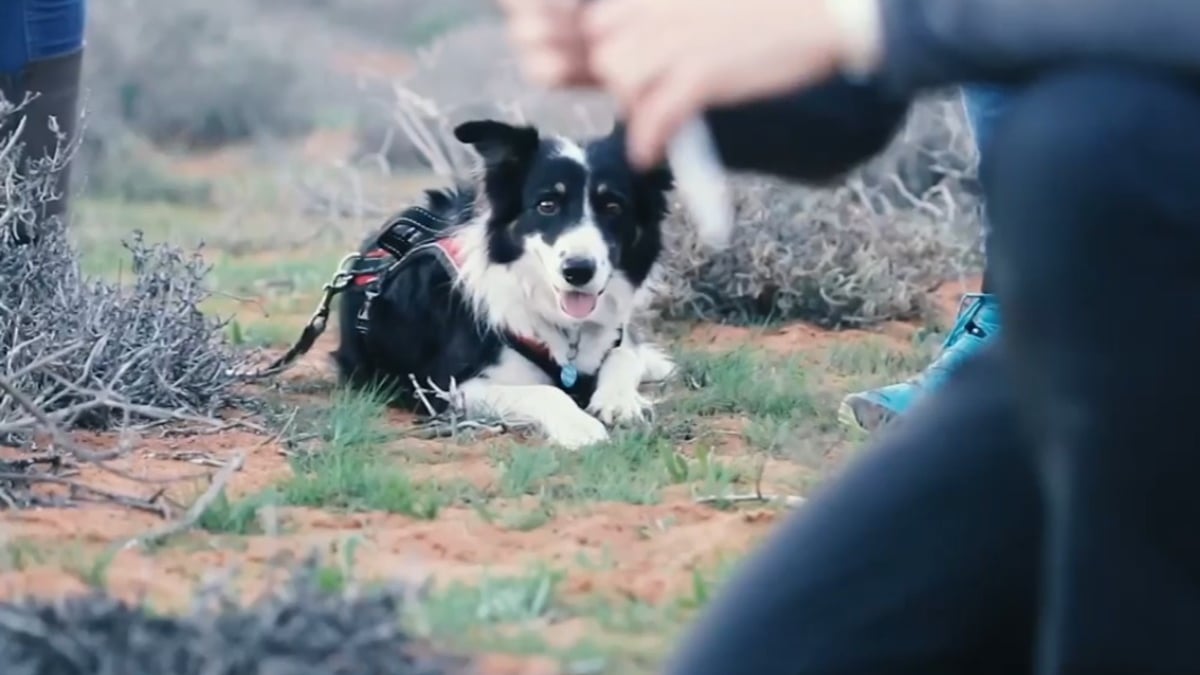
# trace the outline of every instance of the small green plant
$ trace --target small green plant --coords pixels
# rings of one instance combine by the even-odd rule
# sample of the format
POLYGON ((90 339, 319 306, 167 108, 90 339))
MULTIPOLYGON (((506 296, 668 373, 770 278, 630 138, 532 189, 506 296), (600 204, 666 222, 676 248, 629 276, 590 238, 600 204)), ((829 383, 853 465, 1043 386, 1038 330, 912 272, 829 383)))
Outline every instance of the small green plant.
POLYGON ((554 606, 557 588, 564 577, 563 573, 542 565, 534 565, 524 574, 517 576, 497 576, 485 575, 476 583, 455 582, 442 589, 433 591, 426 600, 415 607, 412 618, 423 633, 439 636, 468 636, 481 627, 526 624, 546 617, 554 606))
POLYGON ((634 504, 650 504, 658 502, 661 488, 672 482, 661 460, 663 453, 672 447, 671 439, 652 430, 618 432, 609 442, 582 450, 571 457, 572 462, 569 471, 572 481, 566 489, 570 498, 586 501, 616 501, 634 504))
POLYGON ((521 531, 529 531, 537 529, 553 521, 556 511, 552 503, 547 500, 543 500, 534 508, 504 515, 499 519, 498 524, 507 529, 521 531))
POLYGON ((546 480, 556 475, 561 470, 561 464, 555 451, 551 448, 518 446, 512 448, 506 459, 500 459, 499 466, 502 471, 500 482, 501 495, 512 497, 536 493, 546 480))
POLYGON ((22 571, 45 563, 48 557, 46 552, 34 542, 28 540, 18 539, 6 542, 0 552, 0 570, 22 571))
POLYGON ((797 356, 773 356, 743 347, 729 352, 719 353, 683 353, 678 356, 683 382, 693 391, 688 395, 679 397, 671 407, 674 412, 689 415, 745 414, 755 416, 785 417, 803 413, 817 413, 804 364, 797 356))
POLYGON ((272 490, 232 501, 223 491, 201 516, 196 525, 204 530, 216 534, 248 535, 261 533, 262 529, 259 520, 260 509, 279 503, 279 495, 272 490))
POLYGON ((879 376, 885 380, 908 378, 927 365, 933 349, 929 340, 917 341, 912 348, 904 349, 895 349, 882 344, 876 340, 868 341, 849 341, 833 345, 829 350, 826 361, 831 371, 838 374, 852 376, 879 376))
POLYGON ((284 502, 289 505, 352 510, 379 510, 400 513, 420 518, 434 518, 445 501, 445 492, 437 485, 416 483, 380 449, 393 437, 382 422, 386 407, 384 398, 376 391, 363 392, 342 388, 335 392, 331 406, 320 425, 324 447, 304 452, 294 460, 295 475, 278 488, 284 502))

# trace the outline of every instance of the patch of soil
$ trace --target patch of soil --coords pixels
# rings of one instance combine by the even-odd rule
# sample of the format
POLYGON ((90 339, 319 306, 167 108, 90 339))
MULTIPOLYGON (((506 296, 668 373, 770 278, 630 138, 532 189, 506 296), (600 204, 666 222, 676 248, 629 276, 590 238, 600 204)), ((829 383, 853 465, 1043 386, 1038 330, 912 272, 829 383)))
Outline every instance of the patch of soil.
MULTIPOLYGON (((682 343, 689 348, 716 351, 726 351, 743 346, 747 346, 781 354, 816 352, 836 344, 865 339, 880 339, 901 349, 909 347, 913 335, 922 327, 914 322, 887 322, 872 330, 828 330, 806 323, 799 322, 763 328, 706 323, 699 323, 684 337, 682 343)), ((981 282, 980 276, 958 280, 951 280, 944 283, 932 294, 932 300, 937 320, 947 326, 953 323, 963 294, 978 292, 981 282)))
MULTIPOLYGON (((230 429, 207 434, 173 437, 83 433, 75 434, 72 439, 83 449, 97 453, 104 453, 123 446, 130 449, 102 466, 81 462, 72 480, 104 491, 147 500, 159 495, 185 507, 207 488, 209 478, 222 464, 245 452, 244 466, 227 482, 226 493, 233 499, 259 492, 289 476, 291 469, 281 447, 269 437, 246 431, 230 429)), ((0 525, 8 538, 27 538, 88 543, 111 542, 135 536, 162 522, 157 515, 105 504, 80 508, 47 508, 22 511, 1 512, 0 525)), ((62 488, 52 485, 37 489, 49 494, 63 494, 62 488)), ((8 450, 5 456, 16 457, 16 451, 8 450)))
POLYGON ((870 338, 882 338, 901 347, 906 347, 918 327, 912 324, 896 322, 882 325, 878 331, 850 330, 835 331, 823 329, 807 323, 794 323, 763 328, 716 324, 697 324, 681 342, 688 348, 717 352, 733 350, 743 346, 764 350, 782 355, 817 351, 839 343, 870 338))

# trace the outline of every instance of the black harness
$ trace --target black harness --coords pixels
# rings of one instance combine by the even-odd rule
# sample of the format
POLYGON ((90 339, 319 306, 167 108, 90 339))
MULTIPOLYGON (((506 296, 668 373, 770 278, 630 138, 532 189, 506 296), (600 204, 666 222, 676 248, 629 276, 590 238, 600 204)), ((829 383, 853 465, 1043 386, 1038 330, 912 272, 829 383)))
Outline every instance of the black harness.
MULTIPOLYGON (((363 289, 364 301, 356 316, 355 327, 359 334, 365 335, 369 329, 371 307, 386 282, 405 264, 422 255, 435 255, 453 278, 458 276, 460 267, 455 242, 444 234, 452 222, 420 206, 412 206, 389 220, 367 252, 349 254, 343 259, 331 281, 324 286, 321 300, 297 342, 282 356, 255 376, 262 377, 276 374, 286 369, 298 358, 309 351, 326 328, 332 299, 352 286, 363 289)), ((578 373, 573 364, 560 364, 554 359, 546 345, 530 338, 506 332, 499 335, 502 342, 533 363, 581 407, 586 407, 596 388, 596 375, 578 373)), ((624 342, 624 327, 601 360, 624 342)))

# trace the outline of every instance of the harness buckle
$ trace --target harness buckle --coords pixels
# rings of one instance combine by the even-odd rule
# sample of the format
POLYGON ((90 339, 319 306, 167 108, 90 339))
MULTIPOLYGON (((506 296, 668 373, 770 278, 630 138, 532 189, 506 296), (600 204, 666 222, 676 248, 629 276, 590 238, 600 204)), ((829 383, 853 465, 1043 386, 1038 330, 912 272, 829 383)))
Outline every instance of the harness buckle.
POLYGON ((361 260, 362 256, 360 253, 350 253, 343 257, 334 276, 322 287, 326 294, 335 294, 343 290, 352 283, 355 276, 352 271, 355 264, 361 260))

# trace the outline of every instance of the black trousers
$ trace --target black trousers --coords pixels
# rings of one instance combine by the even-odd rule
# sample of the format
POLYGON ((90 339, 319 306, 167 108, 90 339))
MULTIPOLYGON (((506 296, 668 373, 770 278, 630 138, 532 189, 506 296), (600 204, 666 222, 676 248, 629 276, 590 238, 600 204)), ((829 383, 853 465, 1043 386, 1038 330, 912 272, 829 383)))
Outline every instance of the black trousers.
POLYGON ((785 522, 741 568, 697 622, 665 670, 672 675, 1115 674, 1200 673, 1200 439, 1190 426, 1200 383, 1200 88, 1174 75, 1131 70, 1083 69, 1047 74, 1025 87, 1000 126, 984 170, 992 233, 990 253, 995 287, 1007 325, 1000 342, 965 364, 945 386, 881 436, 849 469, 785 522))

